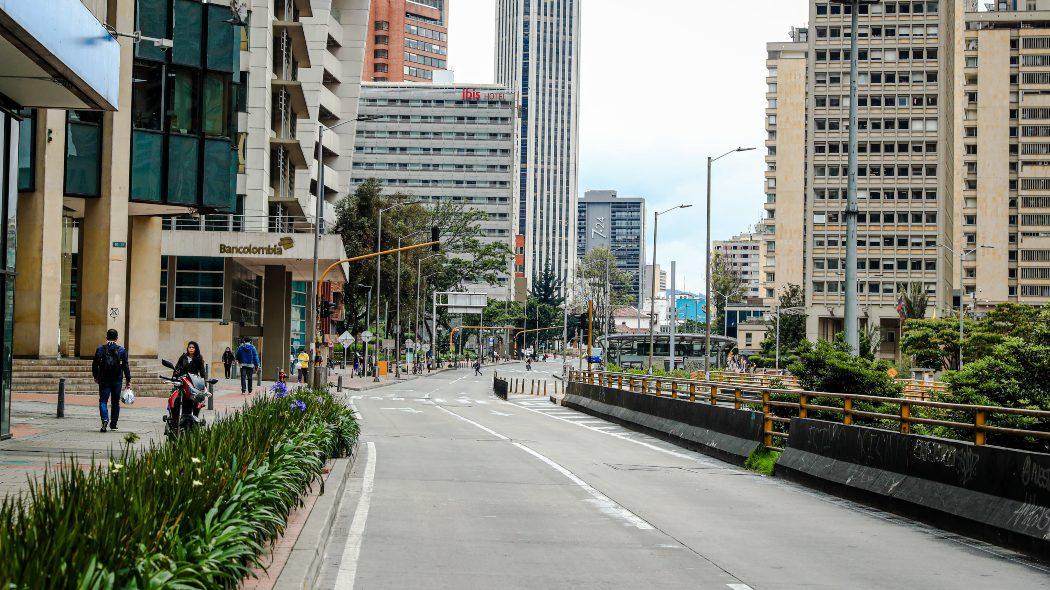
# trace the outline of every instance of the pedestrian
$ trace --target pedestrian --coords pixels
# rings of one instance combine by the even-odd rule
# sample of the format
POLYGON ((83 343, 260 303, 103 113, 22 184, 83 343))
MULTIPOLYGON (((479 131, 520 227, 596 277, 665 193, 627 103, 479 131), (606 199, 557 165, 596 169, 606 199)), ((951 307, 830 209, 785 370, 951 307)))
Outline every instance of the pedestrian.
POLYGON ((118 332, 114 329, 108 329, 106 336, 106 343, 98 347, 95 353, 92 364, 92 375, 99 388, 99 406, 101 422, 100 432, 106 432, 107 428, 111 430, 117 430, 120 406, 120 397, 124 384, 130 385, 131 378, 126 349, 117 344, 118 332), (111 411, 106 405, 111 405, 111 411))
POLYGON ((482 374, 481 369, 481 363, 480 359, 479 359, 474 362, 473 367, 475 372, 475 376, 479 376, 482 374))
POLYGON ((354 352, 353 367, 351 377, 358 376, 360 369, 360 353, 354 352))
POLYGON ((253 393, 253 374, 259 367, 260 361, 257 349, 251 342, 249 337, 245 336, 242 340, 242 344, 238 348, 236 352, 236 357, 240 366, 241 394, 253 393))
POLYGON ((232 374, 232 366, 235 360, 235 357, 230 347, 226 347, 226 348, 222 356, 222 360, 224 367, 224 371, 225 379, 230 379, 232 374))
POLYGON ((310 355, 306 352, 305 348, 302 348, 297 356, 297 360, 299 361, 298 370, 298 382, 303 383, 307 381, 307 373, 310 366, 310 355))
POLYGON ((189 341, 186 348, 186 352, 181 355, 176 364, 174 375, 191 374, 203 377, 205 372, 203 357, 198 344, 194 341, 189 341))

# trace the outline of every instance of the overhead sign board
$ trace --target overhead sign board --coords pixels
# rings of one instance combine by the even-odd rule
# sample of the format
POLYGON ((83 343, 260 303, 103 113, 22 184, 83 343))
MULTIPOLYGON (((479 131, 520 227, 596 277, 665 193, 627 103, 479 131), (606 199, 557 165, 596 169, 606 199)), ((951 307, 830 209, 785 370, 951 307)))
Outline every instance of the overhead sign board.
POLYGON ((479 314, 487 305, 488 299, 488 295, 484 293, 451 293, 443 293, 444 299, 444 304, 448 309, 449 313, 458 314, 479 314))

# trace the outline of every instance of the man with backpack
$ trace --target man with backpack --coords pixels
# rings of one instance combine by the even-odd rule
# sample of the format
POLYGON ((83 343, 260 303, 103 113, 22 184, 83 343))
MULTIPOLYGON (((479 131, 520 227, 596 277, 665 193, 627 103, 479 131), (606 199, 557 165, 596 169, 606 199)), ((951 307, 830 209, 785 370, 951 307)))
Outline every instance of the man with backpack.
POLYGON ((260 361, 259 355, 257 349, 250 341, 249 337, 245 336, 242 340, 242 344, 237 348, 236 357, 240 367, 241 391, 242 395, 248 393, 253 393, 253 373, 259 367, 260 361))
POLYGON ((98 347, 95 353, 92 364, 92 373, 95 381, 99 387, 99 405, 101 421, 100 432, 107 432, 107 428, 111 430, 117 430, 120 406, 120 398, 124 384, 130 385, 131 379, 127 351, 116 343, 119 334, 116 329, 108 329, 106 337, 106 343, 98 347), (111 405, 111 412, 106 404, 111 405))

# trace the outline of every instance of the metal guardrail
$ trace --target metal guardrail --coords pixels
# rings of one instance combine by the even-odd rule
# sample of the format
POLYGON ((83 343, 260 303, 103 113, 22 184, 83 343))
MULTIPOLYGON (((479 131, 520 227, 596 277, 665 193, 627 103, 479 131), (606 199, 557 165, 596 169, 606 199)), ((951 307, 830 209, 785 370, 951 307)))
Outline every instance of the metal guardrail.
MULTIPOLYGON (((163 222, 163 230, 188 231, 268 232, 273 233, 307 233, 312 234, 314 230, 314 219, 300 216, 254 215, 232 214, 207 214, 194 216, 181 216, 165 218, 163 222)), ((322 234, 326 233, 331 229, 322 218, 320 226, 320 230, 322 234)))
MULTIPOLYGON (((712 371, 710 380, 729 384, 762 387, 772 387, 779 385, 786 389, 802 390, 797 377, 791 375, 782 375, 755 373, 746 373, 722 371, 712 371)), ((947 384, 939 381, 928 381, 912 379, 896 379, 895 381, 903 386, 904 397, 914 400, 929 400, 936 394, 947 392, 947 384)), ((692 372, 691 379, 701 379, 702 372, 692 372)))
POLYGON ((1038 419, 1043 424, 1050 425, 1050 411, 962 404, 915 399, 811 391, 744 384, 596 371, 582 371, 570 369, 568 381, 609 387, 645 395, 666 396, 698 403, 731 406, 737 409, 750 409, 763 414, 763 446, 773 450, 783 450, 783 445, 774 444, 775 440, 787 440, 787 426, 793 417, 828 420, 830 416, 840 416, 835 420, 850 426, 859 418, 883 427, 888 423, 904 434, 912 433, 912 425, 938 426, 971 433, 974 445, 985 445, 989 434, 999 434, 1014 437, 1050 440, 1050 431, 996 426, 988 423, 990 417, 1005 416, 1020 416, 1038 419), (894 409, 897 413, 888 413, 887 409, 894 409))

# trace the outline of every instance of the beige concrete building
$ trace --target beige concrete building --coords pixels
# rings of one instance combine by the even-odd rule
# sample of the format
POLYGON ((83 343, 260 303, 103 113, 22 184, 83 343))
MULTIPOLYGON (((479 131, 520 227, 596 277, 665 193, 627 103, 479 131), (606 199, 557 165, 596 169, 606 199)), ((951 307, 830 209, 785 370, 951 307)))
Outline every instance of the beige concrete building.
MULTIPOLYGON (((859 286, 862 323, 880 327, 883 357, 896 356, 899 321, 893 304, 909 284, 922 283, 931 298, 928 314, 946 315, 958 309, 960 291, 964 306, 978 309, 1005 302, 1050 304, 1050 0, 1004 0, 979 5, 975 0, 943 0, 923 2, 882 2, 866 7, 860 16, 859 41, 859 286)), ((768 76, 766 208, 762 291, 767 301, 790 283, 805 286, 810 338, 829 338, 842 329, 849 89, 849 13, 843 5, 815 0, 810 5, 810 27, 794 31, 789 42, 768 44, 768 76)))
MULTIPOLYGON (((953 83, 956 50, 965 12, 963 0, 917 2, 889 1, 863 6, 859 19, 859 58, 858 274, 861 325, 878 326, 882 341, 880 354, 888 359, 897 355, 899 320, 895 307, 899 294, 913 284, 921 284, 930 295, 930 310, 951 306, 954 270, 951 251, 955 249, 955 179, 953 125, 956 116, 953 83)), ((763 296, 768 299, 789 284, 802 284, 806 293, 809 338, 829 339, 843 329, 844 301, 845 218, 848 144, 850 14, 847 5, 821 0, 811 0, 809 29, 795 31, 788 43, 769 44, 767 127, 772 148, 766 180, 767 204, 774 240, 767 240, 767 255, 773 250, 772 270, 764 273, 763 296)))
POLYGON ((767 305, 776 305, 778 296, 787 284, 804 284, 806 178, 806 162, 808 78, 808 29, 798 28, 792 30, 789 42, 770 43, 767 48, 768 53, 767 66, 766 156, 765 191, 765 220, 755 229, 760 241, 760 289, 753 295, 762 297, 767 305))
MULTIPOLYGON (((97 20, 119 33, 141 32, 142 40, 119 36, 119 60, 112 58, 118 107, 114 112, 95 111, 85 102, 58 105, 71 110, 40 109, 20 111, 25 137, 18 150, 19 177, 18 272, 11 348, 15 359, 15 390, 54 391, 53 382, 18 374, 18 367, 42 359, 91 357, 108 328, 115 328, 145 373, 157 368, 156 359, 180 354, 187 340, 197 340, 212 364, 242 335, 256 339, 267 376, 287 365, 289 347, 302 337, 311 265, 315 194, 322 194, 330 217, 331 203, 346 193, 355 130, 353 122, 325 135, 321 158, 326 167, 324 188, 316 187, 318 126, 355 120, 368 8, 367 0, 285 0, 250 2, 246 23, 225 3, 176 0, 95 0, 84 3, 97 20)), ((343 247, 338 236, 324 235, 320 256, 329 262, 340 259, 343 247)), ((60 365, 80 380, 86 365, 71 360, 60 365)), ((339 314, 322 322, 323 331, 339 331, 339 314)), ((321 295, 338 303, 340 287, 327 285, 321 295)))
POLYGON ((1050 0, 1029 0, 1020 2, 1000 2, 981 12, 969 11, 965 17, 965 30, 958 58, 959 75, 954 100, 960 105, 956 131, 957 208, 956 251, 962 254, 961 280, 966 302, 975 302, 978 308, 1009 301, 1032 304, 1050 304, 1050 0))
POLYGON ((745 232, 732 237, 727 240, 719 240, 713 241, 713 248, 716 253, 721 255, 728 265, 741 279, 744 285, 744 291, 740 294, 740 298, 759 297, 760 293, 762 259, 761 248, 761 238, 757 232, 745 232))

